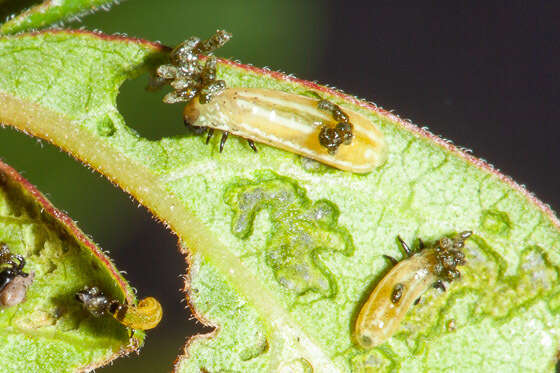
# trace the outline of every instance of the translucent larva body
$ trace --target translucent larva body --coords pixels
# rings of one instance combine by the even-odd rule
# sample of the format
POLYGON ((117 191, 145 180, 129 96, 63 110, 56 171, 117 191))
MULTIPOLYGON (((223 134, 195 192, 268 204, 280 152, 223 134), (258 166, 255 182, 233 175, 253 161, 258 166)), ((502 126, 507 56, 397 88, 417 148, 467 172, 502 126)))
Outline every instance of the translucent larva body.
POLYGON ((161 320, 163 314, 161 305, 154 297, 147 297, 139 302, 137 306, 130 306, 124 305, 118 308, 112 315, 116 319, 122 324, 130 328, 135 329, 146 330, 151 329, 157 326, 161 320))
POLYGON ((386 145, 382 134, 372 122, 359 113, 347 109, 343 109, 353 127, 351 141, 337 148, 335 153, 329 151, 320 142, 320 134, 326 123, 334 122, 331 113, 320 108, 319 103, 325 101, 269 89, 251 88, 227 88, 209 102, 202 104, 198 97, 191 100, 184 109, 184 121, 195 127, 209 127, 299 154, 340 169, 357 173, 367 173, 384 163, 387 155, 386 145))
POLYGON ((401 240, 402 245, 409 257, 396 264, 382 279, 377 285, 360 311, 355 326, 355 339, 362 348, 371 348, 382 344, 394 334, 408 311, 418 298, 430 287, 436 285, 445 289, 441 280, 451 281, 461 276, 456 266, 465 264, 464 255, 461 250, 464 245, 464 241, 472 234, 469 230, 458 235, 453 239, 443 238, 430 248, 422 248, 418 253, 413 254, 405 243, 401 240))
POLYGON ((432 268, 434 260, 433 254, 426 250, 422 253, 414 255, 410 258, 399 263, 379 282, 363 307, 356 322, 356 338, 362 347, 369 348, 381 344, 393 335, 399 326, 402 320, 416 299, 426 291, 438 279, 432 268), (394 290, 398 285, 402 285, 402 294, 398 302, 393 302, 393 296, 394 290))
POLYGON ((76 293, 77 300, 81 302, 85 309, 91 314, 96 317, 100 317, 106 314, 109 314, 126 327, 133 329, 144 330, 151 329, 157 326, 161 320, 163 314, 161 305, 154 297, 149 297, 142 300, 136 305, 123 304, 116 300, 110 299, 97 287, 89 287, 76 293))

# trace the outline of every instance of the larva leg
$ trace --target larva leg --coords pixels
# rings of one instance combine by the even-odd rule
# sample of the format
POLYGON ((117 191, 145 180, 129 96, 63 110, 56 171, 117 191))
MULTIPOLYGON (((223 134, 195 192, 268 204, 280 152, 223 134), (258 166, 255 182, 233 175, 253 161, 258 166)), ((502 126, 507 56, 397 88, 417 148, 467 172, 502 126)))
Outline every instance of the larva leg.
POLYGON ((392 257, 387 255, 383 255, 383 257, 387 259, 391 262, 393 266, 397 264, 398 263, 398 259, 397 261, 396 259, 392 257))
POLYGON ((420 251, 424 249, 425 247, 425 245, 422 239, 419 238, 418 240, 419 244, 418 251, 420 251))
POLYGON ((206 140, 206 144, 208 144, 212 136, 213 136, 214 130, 213 128, 208 128, 208 131, 206 140))
POLYGON ((401 246, 407 257, 411 257, 413 254, 413 252, 400 236, 397 236, 398 239, 401 245, 401 246))
POLYGON ((220 154, 222 152, 228 137, 229 133, 230 132, 224 132, 220 141, 220 145, 219 150, 220 154))
POLYGON ((258 151, 253 141, 251 140, 247 140, 249 145, 251 148, 255 153, 258 152, 258 151))
POLYGON ((445 292, 446 291, 446 287, 444 283, 440 280, 437 280, 433 285, 434 288, 439 289, 440 289, 445 292))

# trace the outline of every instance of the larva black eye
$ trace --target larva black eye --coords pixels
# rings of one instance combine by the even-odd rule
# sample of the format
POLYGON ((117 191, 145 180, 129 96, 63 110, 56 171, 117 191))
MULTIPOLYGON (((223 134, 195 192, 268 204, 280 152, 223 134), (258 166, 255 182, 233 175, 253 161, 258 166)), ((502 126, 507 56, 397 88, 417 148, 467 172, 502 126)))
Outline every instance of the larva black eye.
POLYGON ((399 283, 394 287, 391 298, 392 303, 397 304, 398 304, 403 294, 404 289, 404 285, 399 283))

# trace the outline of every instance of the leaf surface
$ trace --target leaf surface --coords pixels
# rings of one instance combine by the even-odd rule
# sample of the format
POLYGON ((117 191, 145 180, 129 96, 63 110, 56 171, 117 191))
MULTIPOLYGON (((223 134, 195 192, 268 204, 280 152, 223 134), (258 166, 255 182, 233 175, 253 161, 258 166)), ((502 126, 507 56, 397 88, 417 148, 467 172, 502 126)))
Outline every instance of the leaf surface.
POLYGON ((148 207, 177 233, 191 258, 187 295, 198 317, 218 327, 212 336, 192 338, 175 368, 178 372, 221 371, 297 371, 336 372, 365 371, 553 371, 560 332, 558 271, 560 244, 559 223, 553 213, 521 187, 477 159, 425 131, 367 103, 328 88, 280 74, 222 60, 218 67, 218 78, 224 79, 229 87, 262 87, 324 98, 365 115, 383 131, 390 150, 387 164, 364 176, 336 170, 261 144, 256 155, 243 139, 230 138, 223 153, 219 153, 219 135, 206 146, 202 137, 186 133, 177 117, 177 136, 146 140, 127 125, 115 106, 118 88, 124 80, 165 59, 165 48, 148 42, 79 32, 51 32, 1 39, 0 52, 0 121, 49 140, 106 175, 148 207), (452 284, 447 293, 429 289, 418 306, 411 308, 398 332, 387 343, 368 351, 358 348, 352 337, 353 322, 370 292, 389 267, 383 255, 400 257, 396 236, 414 244, 420 238, 429 243, 445 235, 468 229, 475 232, 466 249, 468 264, 462 268, 463 280, 452 284))
POLYGON ((9 20, 0 26, 0 34, 13 34, 21 32, 43 28, 53 24, 62 22, 72 17, 79 17, 93 12, 101 8, 105 9, 116 2, 116 0, 46 0, 42 3, 34 6, 9 20))
POLYGON ((27 263, 24 270, 35 278, 27 292, 27 299, 18 305, 0 308, 0 372, 65 372, 90 370, 106 364, 116 358, 137 349, 144 339, 144 332, 135 333, 134 338, 129 338, 128 331, 112 318, 94 318, 75 300, 75 292, 87 286, 98 286, 113 298, 134 303, 135 297, 130 287, 108 258, 65 214, 53 207, 45 197, 14 170, 0 161, 0 242, 7 244, 12 253, 23 255, 27 263))

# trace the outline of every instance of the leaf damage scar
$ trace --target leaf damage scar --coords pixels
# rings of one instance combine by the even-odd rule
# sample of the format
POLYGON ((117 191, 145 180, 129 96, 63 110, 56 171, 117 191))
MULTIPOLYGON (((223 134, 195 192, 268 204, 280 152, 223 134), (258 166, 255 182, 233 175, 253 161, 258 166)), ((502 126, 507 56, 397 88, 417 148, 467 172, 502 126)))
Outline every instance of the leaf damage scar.
POLYGON ((382 344, 395 333, 404 317, 410 308, 430 286, 438 287, 445 291, 444 281, 450 282, 461 277, 457 266, 466 264, 462 249, 466 240, 472 235, 472 231, 464 231, 451 239, 446 237, 442 238, 431 247, 425 249, 422 240, 418 251, 415 254, 399 236, 398 238, 407 258, 399 262, 392 258, 386 257, 396 264, 379 282, 361 309, 355 324, 355 339, 361 347, 368 349, 382 344))
POLYGON ((207 55, 227 42, 232 36, 225 31, 218 30, 215 35, 205 41, 193 36, 175 48, 170 55, 171 64, 161 65, 156 72, 157 76, 152 85, 159 86, 168 83, 175 89, 164 97, 163 101, 167 103, 187 102, 183 113, 185 125, 196 134, 207 132, 206 143, 210 140, 215 130, 221 130, 220 153, 230 133, 246 139, 253 150, 257 151, 254 141, 295 153, 318 161, 339 169, 359 173, 367 173, 380 166, 387 160, 387 149, 384 137, 372 121, 356 111, 344 109, 326 99, 317 99, 272 89, 256 88, 226 88, 225 81, 216 79, 216 57, 208 55, 204 66, 200 61, 200 55, 207 55))

